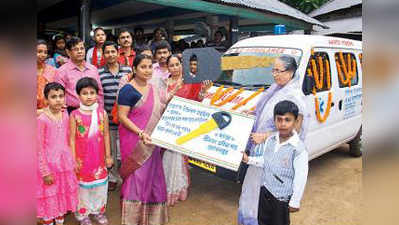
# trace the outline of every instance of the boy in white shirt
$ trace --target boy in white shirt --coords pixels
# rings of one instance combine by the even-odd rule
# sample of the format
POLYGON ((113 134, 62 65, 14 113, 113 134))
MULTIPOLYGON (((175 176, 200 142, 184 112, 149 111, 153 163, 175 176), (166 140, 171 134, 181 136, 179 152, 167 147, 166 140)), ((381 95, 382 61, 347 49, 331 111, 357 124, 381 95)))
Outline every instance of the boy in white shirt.
POLYGON ((299 211, 301 198, 303 194, 307 179, 308 169, 308 155, 304 143, 299 139, 298 135, 294 129, 298 118, 298 106, 294 103, 288 100, 277 103, 274 109, 274 119, 275 125, 278 131, 276 134, 272 135, 263 143, 256 147, 265 148, 263 156, 255 157, 249 157, 245 152, 242 161, 250 165, 258 166, 263 168, 262 182, 262 186, 260 191, 258 211, 258 225, 290 225, 290 219, 289 213, 299 211))

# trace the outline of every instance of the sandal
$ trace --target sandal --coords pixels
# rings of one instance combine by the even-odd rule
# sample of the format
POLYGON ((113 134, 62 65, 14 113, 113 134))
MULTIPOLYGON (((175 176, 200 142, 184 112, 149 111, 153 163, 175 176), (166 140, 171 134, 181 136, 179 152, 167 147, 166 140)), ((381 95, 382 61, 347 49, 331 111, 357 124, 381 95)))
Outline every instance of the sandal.
POLYGON ((98 223, 102 225, 106 225, 108 224, 108 220, 106 216, 103 214, 96 214, 98 215, 94 215, 94 217, 97 221, 98 223))

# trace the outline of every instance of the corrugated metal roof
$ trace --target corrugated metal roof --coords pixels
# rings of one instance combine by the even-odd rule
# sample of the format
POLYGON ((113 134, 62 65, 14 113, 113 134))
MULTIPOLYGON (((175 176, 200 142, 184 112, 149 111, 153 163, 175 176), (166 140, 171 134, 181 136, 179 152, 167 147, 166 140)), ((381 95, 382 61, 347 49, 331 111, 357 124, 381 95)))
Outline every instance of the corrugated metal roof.
POLYGON ((309 14, 309 16, 314 17, 321 15, 338 10, 342 9, 349 8, 356 5, 362 4, 362 0, 330 0, 319 8, 313 11, 309 14))
POLYGON ((219 2, 225 2, 223 3, 233 4, 246 7, 246 8, 259 9, 257 10, 267 11, 295 18, 306 22, 312 24, 321 26, 325 26, 323 23, 313 18, 312 18, 298 10, 291 7, 277 0, 219 0, 219 2))
POLYGON ((350 18, 347 18, 325 22, 326 25, 330 27, 330 29, 327 29, 315 28, 315 31, 311 34, 318 35, 324 35, 338 33, 345 33, 362 32, 362 17, 354 17, 350 18))

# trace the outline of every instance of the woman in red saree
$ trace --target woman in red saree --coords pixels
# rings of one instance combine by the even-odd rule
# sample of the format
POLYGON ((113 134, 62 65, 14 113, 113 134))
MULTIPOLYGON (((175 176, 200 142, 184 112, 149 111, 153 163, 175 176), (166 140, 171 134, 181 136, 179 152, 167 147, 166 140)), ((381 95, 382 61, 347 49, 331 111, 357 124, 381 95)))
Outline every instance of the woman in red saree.
MULTIPOLYGON (((188 189, 190 182, 190 176, 188 168, 188 157, 176 152, 170 150, 166 150, 163 155, 163 161, 164 171, 167 189, 167 205, 172 206, 178 202, 186 200, 188 195, 188 189)), ((177 89, 176 95, 180 97, 197 101, 201 101, 200 92, 204 92, 209 87, 210 81, 202 83, 183 84, 182 65, 180 58, 175 55, 172 55, 167 58, 167 64, 170 75, 168 78, 162 81, 163 85, 168 92, 168 93, 177 89)))
POLYGON ((152 60, 150 56, 144 55, 138 55, 133 62, 135 73, 132 80, 128 83, 119 91, 118 100, 118 113, 120 124, 119 128, 120 138, 121 160, 122 160, 120 172, 123 182, 121 190, 122 212, 122 225, 159 225, 164 224, 168 221, 166 201, 167 200, 165 179, 163 168, 160 148, 151 144, 151 140, 150 136, 161 116, 167 103, 174 94, 175 90, 171 91, 168 98, 164 89, 158 87, 148 82, 152 76, 152 60))

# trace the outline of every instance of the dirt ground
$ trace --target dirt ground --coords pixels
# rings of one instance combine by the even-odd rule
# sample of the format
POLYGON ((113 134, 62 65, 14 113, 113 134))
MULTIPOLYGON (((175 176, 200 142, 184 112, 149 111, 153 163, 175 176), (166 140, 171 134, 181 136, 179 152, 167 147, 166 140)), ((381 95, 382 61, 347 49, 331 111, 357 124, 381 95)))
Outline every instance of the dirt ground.
MULTIPOLYGON (((296 225, 360 225, 362 202, 362 158, 351 158, 347 152, 347 146, 344 146, 315 159, 310 162, 308 182, 306 187, 304 196, 301 202, 301 209, 298 213, 291 214, 291 224, 296 225)), ((169 225, 237 225, 237 216, 238 202, 241 190, 241 185, 217 177, 200 169, 193 168, 191 171, 191 186, 189 198, 185 201, 179 203, 175 206, 169 209, 169 225)), ((119 192, 112 192, 109 197, 109 201, 107 213, 111 225, 120 225, 120 215, 119 192)), ((78 222, 70 214, 66 220, 66 225, 78 225, 78 222)))

